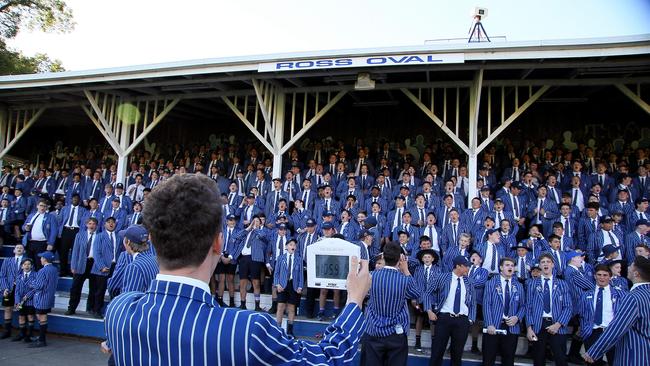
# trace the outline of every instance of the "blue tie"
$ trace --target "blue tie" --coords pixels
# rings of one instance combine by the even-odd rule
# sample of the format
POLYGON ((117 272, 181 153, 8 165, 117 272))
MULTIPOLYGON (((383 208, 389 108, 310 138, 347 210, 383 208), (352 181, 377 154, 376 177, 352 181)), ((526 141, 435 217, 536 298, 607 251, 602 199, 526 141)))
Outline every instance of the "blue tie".
POLYGON ((601 325, 602 323, 603 309, 603 288, 599 287, 597 296, 595 312, 594 317, 594 324, 597 325, 601 325))
POLYGON ((509 279, 506 279, 505 284, 505 290, 504 309, 504 314, 507 318, 509 316, 510 308, 510 296, 511 298, 510 292, 510 288, 509 279))
POLYGON ((549 280, 550 279, 546 278, 543 280, 545 281, 544 285, 543 296, 543 308, 545 313, 550 313, 551 311, 551 300, 549 282, 548 284, 549 280))
POLYGON ((496 263, 497 257, 496 245, 494 244, 492 244, 492 254, 491 267, 491 271, 494 272, 495 272, 496 263))
POLYGON ((461 282, 460 278, 461 277, 457 278, 457 288, 456 288, 454 301, 453 310, 454 314, 459 314, 460 312, 461 291, 461 282))
POLYGON ((526 276, 525 260, 521 259, 520 261, 520 265, 519 276, 521 278, 525 278, 526 276))

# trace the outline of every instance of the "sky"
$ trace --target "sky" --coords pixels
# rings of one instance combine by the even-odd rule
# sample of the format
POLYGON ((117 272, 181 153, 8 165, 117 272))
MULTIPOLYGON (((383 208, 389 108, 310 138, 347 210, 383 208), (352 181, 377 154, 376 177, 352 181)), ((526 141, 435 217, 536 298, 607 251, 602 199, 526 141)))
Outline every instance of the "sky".
POLYGON ((24 31, 8 44, 30 56, 36 53, 46 53, 52 58, 61 60, 66 70, 80 70, 196 59, 304 51, 418 45, 432 39, 466 38, 472 22, 471 10, 476 6, 488 8, 488 16, 482 21, 487 34, 492 37, 505 36, 508 41, 590 38, 644 34, 650 34, 650 0, 445 0, 392 0, 334 0, 326 1, 292 0, 241 0, 229 1, 188 0, 180 1, 158 0, 65 0, 73 11, 77 25, 72 32, 65 34, 50 34, 24 31))

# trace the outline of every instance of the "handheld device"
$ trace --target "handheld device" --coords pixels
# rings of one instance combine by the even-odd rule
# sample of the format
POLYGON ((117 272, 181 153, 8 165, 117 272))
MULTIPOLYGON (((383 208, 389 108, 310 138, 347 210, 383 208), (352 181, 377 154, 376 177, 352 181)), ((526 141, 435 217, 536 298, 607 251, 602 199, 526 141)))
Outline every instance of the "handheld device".
POLYGON ((360 249, 359 245, 337 238, 325 238, 310 245, 306 248, 307 270, 307 285, 311 288, 346 289, 346 282, 353 255, 360 259, 360 249))

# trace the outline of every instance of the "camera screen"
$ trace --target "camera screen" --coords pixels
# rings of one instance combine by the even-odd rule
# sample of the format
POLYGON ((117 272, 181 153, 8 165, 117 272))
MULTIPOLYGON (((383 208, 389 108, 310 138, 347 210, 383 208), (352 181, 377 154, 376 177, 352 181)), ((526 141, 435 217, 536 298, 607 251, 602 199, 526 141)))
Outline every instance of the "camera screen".
POLYGON ((349 271, 349 256, 325 255, 315 255, 316 273, 317 277, 332 279, 346 279, 349 271))

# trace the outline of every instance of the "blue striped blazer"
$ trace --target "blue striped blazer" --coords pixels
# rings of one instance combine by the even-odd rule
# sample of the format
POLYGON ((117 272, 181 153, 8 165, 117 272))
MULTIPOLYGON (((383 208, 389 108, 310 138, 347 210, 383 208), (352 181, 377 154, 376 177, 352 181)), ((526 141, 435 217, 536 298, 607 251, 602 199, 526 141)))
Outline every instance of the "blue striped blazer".
MULTIPOLYGON (((250 235, 249 243, 251 247, 251 259, 256 262, 260 262, 264 263, 266 258, 266 251, 267 243, 263 235, 263 231, 259 230, 252 230, 251 237, 250 235)), ((246 242, 247 235, 250 233, 246 230, 241 230, 234 239, 235 240, 234 249, 232 253, 233 258, 237 260, 240 256, 246 242)))
MULTIPOLYGON (((101 212, 98 207, 94 212, 91 212, 91 210, 86 210, 86 211, 83 218, 82 219, 82 223, 84 223, 91 217, 95 217, 98 221, 98 231, 102 231, 104 227, 104 216, 102 212, 101 212)), ((83 224, 81 227, 83 228, 83 224)), ((63 215, 62 218, 63 220, 63 215)))
MULTIPOLYGON (((486 283, 482 309, 483 313, 484 326, 493 326, 499 330, 504 314, 504 290, 501 284, 501 276, 495 276, 486 283)), ((519 320, 515 325, 508 328, 511 334, 520 334, 520 324, 522 324, 526 313, 526 306, 524 286, 513 276, 510 283, 510 306, 508 316, 517 316, 519 320)))
MULTIPOLYGON (((426 310, 433 310, 433 312, 438 313, 443 306, 449 294, 449 290, 451 285, 452 273, 450 272, 440 274, 430 289, 432 296, 425 296, 425 301, 424 306, 426 310), (434 302, 431 302, 432 298, 434 302)), ((473 322, 476 320, 476 299, 473 281, 464 275, 463 280, 466 290, 465 304, 469 310, 468 319, 473 322)))
POLYGON ((366 333, 371 336, 378 337, 386 337, 396 333, 395 326, 400 325, 405 332, 408 332, 410 325, 407 299, 417 299, 421 296, 419 287, 415 279, 411 276, 406 276, 394 267, 385 267, 373 272, 368 304, 366 310, 366 314, 368 323, 366 333))
POLYGON ((119 255, 112 276, 108 280, 107 286, 109 294, 112 296, 116 296, 122 292, 122 287, 124 276, 124 272, 127 265, 133 261, 133 256, 126 251, 122 251, 119 255))
POLYGON ((416 267, 413 276, 418 286, 419 286, 420 296, 417 300, 419 304, 425 304, 424 296, 430 296, 430 288, 441 273, 439 265, 432 265, 430 270, 429 278, 427 282, 425 267, 422 263, 416 267))
MULTIPOLYGON (((567 326, 572 316, 572 302, 571 297, 567 283, 560 279, 553 277, 551 307, 553 321, 562 324, 558 331, 559 334, 569 334, 567 326)), ((543 286, 542 277, 538 278, 529 280, 526 297, 527 305, 526 317, 525 317, 527 325, 531 326, 536 335, 540 332, 542 324, 543 306, 543 286)))
POLYGON ((357 352, 359 340, 365 328, 364 316, 359 306, 350 303, 345 307, 335 322, 328 327, 323 339, 317 344, 289 338, 286 334, 268 314, 219 307, 209 292, 191 285, 154 279, 146 293, 130 292, 117 297, 109 304, 105 319, 106 334, 117 365, 153 364, 160 365, 218 365, 333 364, 342 364, 351 362, 357 352))
MULTIPOLYGON (((70 204, 63 207, 61 213, 58 223, 58 237, 62 237, 61 236, 64 226, 68 226, 67 225, 70 219, 70 215, 74 206, 70 204)), ((73 223, 82 230, 85 226, 85 219, 87 219, 87 210, 83 206, 79 205, 75 207, 77 218, 76 223, 73 223)))
MULTIPOLYGON (((48 245, 54 245, 57 236, 58 226, 56 216, 50 213, 45 213, 42 222, 42 230, 45 236, 48 245)), ((25 225, 29 224, 37 213, 31 213, 26 219, 22 229, 25 230, 25 225)), ((23 244, 26 245, 31 239, 31 230, 23 236, 23 244)))
POLYGON ((4 290, 9 290, 10 293, 14 287, 16 280, 17 276, 23 272, 20 263, 23 259, 28 257, 24 255, 18 259, 18 264, 16 264, 16 257, 9 257, 4 259, 0 268, 0 293, 4 293, 4 290))
POLYGON ((463 254, 461 254, 461 250, 459 246, 455 245, 443 250, 442 265, 442 272, 450 272, 453 268, 453 260, 456 256, 463 255, 469 260, 470 256, 470 252, 469 247, 465 249, 463 254))
MULTIPOLYGON (((101 272, 101 269, 106 268, 110 268, 112 264, 113 254, 112 244, 107 235, 101 235, 101 233, 95 232, 93 238, 93 250, 92 255, 95 260, 91 269, 91 273, 95 275, 108 276, 110 272, 101 272)), ((86 254, 88 242, 88 234, 87 230, 82 230, 76 235, 70 262, 71 268, 77 274, 83 274, 86 269, 86 264, 88 256, 86 254)))
POLYGON ((293 257, 292 269, 288 269, 288 254, 286 253, 282 254, 278 259, 273 276, 273 287, 279 285, 286 289, 289 277, 289 271, 292 270, 293 284, 294 291, 297 291, 304 288, 303 267, 302 259, 296 250, 293 257))
MULTIPOLYGON (((270 264, 272 268, 276 268, 276 260, 283 252, 284 254, 285 247, 279 248, 278 243, 279 232, 276 230, 272 230, 274 231, 269 232, 269 236, 267 240, 268 244, 267 243, 266 256, 266 262, 270 264)), ((288 229, 285 238, 285 244, 292 238, 290 234, 288 229)))
POLYGON ((616 346, 615 358, 613 364, 617 366, 650 365, 650 283, 645 283, 636 286, 625 296, 619 302, 615 317, 597 341, 591 346, 587 352, 593 359, 601 358, 610 348, 616 346))
MULTIPOLYGON (((628 233, 625 237, 625 253, 623 253, 629 265, 632 263, 636 257, 635 250, 636 245, 642 242, 640 235, 635 231, 628 233)), ((650 238, 646 235, 644 235, 644 239, 643 241, 646 245, 650 245, 650 238)))
MULTIPOLYGON (((603 230, 600 229, 592 233, 588 239, 587 244, 587 251, 588 259, 592 264, 596 262, 602 253, 602 248, 605 242, 603 230)), ((624 247, 624 243, 623 236, 618 233, 614 230, 610 231, 614 237, 619 240, 621 255, 624 256, 626 251, 624 247)))
POLYGON ((24 272, 17 276, 16 283, 15 293, 14 295, 15 299, 15 303, 17 304, 25 299, 23 305, 28 306, 33 306, 33 298, 34 292, 32 289, 38 273, 32 271, 26 279, 24 276, 24 272))
POLYGON ((469 273, 468 271, 468 276, 471 280, 474 286, 476 298, 476 303, 482 305, 485 287, 485 285, 488 280, 489 273, 488 270, 482 267, 475 267, 473 271, 472 268, 475 266, 470 266, 469 273))
POLYGON ((138 254, 124 269, 121 291, 126 292, 134 291, 143 292, 147 290, 150 284, 155 278, 159 271, 158 262, 157 264, 156 257, 150 252, 144 252, 138 254))
MULTIPOLYGON (((587 339, 591 334, 593 330, 595 309, 594 306, 594 297, 597 296, 597 289, 583 292, 579 300, 580 318, 581 339, 587 339)), ((616 317, 619 300, 627 293, 614 287, 610 284, 610 289, 612 305, 612 309, 615 317, 616 317)), ((613 359, 609 361, 612 363, 613 359)))
POLYGON ((569 287, 570 292, 573 305, 573 315, 578 314, 580 309, 579 301, 584 292, 591 291, 595 288, 595 284, 593 277, 589 277, 572 266, 566 266, 565 268, 563 277, 569 287))
POLYGON ((55 303, 55 295, 57 288, 58 278, 59 280, 58 270, 53 264, 47 264, 38 271, 35 280, 32 285, 33 290, 35 291, 33 296, 35 308, 44 310, 53 308, 55 303))

